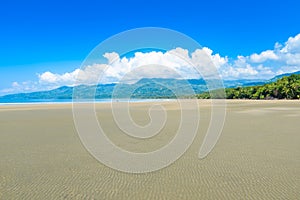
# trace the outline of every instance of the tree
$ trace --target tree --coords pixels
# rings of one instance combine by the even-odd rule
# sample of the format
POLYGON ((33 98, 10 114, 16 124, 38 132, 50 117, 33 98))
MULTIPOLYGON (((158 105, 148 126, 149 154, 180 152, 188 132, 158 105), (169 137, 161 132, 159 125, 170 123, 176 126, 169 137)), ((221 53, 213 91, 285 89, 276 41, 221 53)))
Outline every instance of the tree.
MULTIPOLYGON (((280 99, 300 99, 300 74, 297 75, 295 74, 289 76, 283 77, 275 82, 269 83, 264 85, 258 86, 243 87, 229 88, 226 89, 226 98, 229 99, 275 99, 273 98, 280 99)), ((211 98, 210 94, 207 92, 197 95, 197 98, 211 98)), ((215 94, 212 98, 216 98, 215 94)), ((221 98, 223 97, 219 97, 217 98, 221 98)))

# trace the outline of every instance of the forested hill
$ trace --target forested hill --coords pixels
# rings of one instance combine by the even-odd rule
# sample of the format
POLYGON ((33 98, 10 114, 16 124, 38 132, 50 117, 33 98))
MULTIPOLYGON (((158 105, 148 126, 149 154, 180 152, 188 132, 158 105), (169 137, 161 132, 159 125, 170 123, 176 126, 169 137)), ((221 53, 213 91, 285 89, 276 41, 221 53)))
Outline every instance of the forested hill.
MULTIPOLYGON (((265 84, 260 86, 239 87, 233 88, 227 88, 225 89, 226 93, 226 98, 229 99, 300 99, 300 74, 291 74, 293 75, 283 77, 274 82, 265 84)), ((199 94, 198 93, 197 98, 206 99, 210 98, 210 96, 208 92, 204 92, 206 93, 199 94)))

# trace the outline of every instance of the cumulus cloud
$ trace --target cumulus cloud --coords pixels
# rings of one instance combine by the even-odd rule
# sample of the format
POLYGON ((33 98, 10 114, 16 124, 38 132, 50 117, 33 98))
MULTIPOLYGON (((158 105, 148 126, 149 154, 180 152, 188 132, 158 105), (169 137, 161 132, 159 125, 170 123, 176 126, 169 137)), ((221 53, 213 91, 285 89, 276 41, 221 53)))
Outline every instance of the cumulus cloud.
POLYGON ((240 55, 235 58, 229 58, 213 52, 210 48, 206 47, 189 52, 188 50, 178 47, 165 52, 154 51, 150 52, 137 52, 131 57, 122 57, 116 52, 107 52, 102 56, 107 59, 105 63, 97 63, 83 67, 83 68, 61 74, 55 73, 48 71, 38 75, 38 81, 18 82, 13 82, 11 88, 3 89, 0 93, 7 93, 33 91, 44 89, 50 89, 64 85, 71 86, 82 84, 110 83, 122 81, 132 83, 137 81, 142 78, 181 78, 188 79, 204 77, 209 78, 218 73, 225 79, 267 79, 279 74, 297 71, 300 71, 300 33, 294 37, 290 37, 284 44, 275 43, 274 48, 244 56, 240 55))
POLYGON ((279 57, 273 52, 275 51, 269 50, 265 51, 264 51, 259 54, 255 53, 250 56, 251 61, 255 63, 259 63, 263 62, 267 60, 277 60, 279 57))
POLYGON ((110 52, 112 53, 106 53, 102 56, 105 57, 108 61, 108 63, 112 63, 117 60, 119 60, 120 57, 118 56, 120 55, 115 52, 110 52))
POLYGON ((242 77, 247 78, 258 74, 258 71, 253 68, 252 66, 248 65, 246 67, 242 68, 235 68, 231 66, 228 68, 227 69, 227 70, 223 72, 223 77, 227 77, 236 78, 242 77))
POLYGON ((292 54, 296 53, 300 53, 300 34, 299 34, 294 37, 290 37, 288 40, 285 44, 285 45, 281 50, 282 53, 292 53, 292 54))
POLYGON ((243 56, 238 56, 236 60, 232 63, 221 69, 221 74, 223 78, 232 78, 234 79, 242 77, 244 78, 248 78, 250 77, 258 74, 258 71, 254 69, 254 67, 250 65, 247 61, 247 58, 243 56))
POLYGON ((145 53, 141 52, 136 52, 133 57, 128 58, 126 57, 120 58, 119 53, 113 52, 106 53, 102 56, 107 59, 107 63, 88 65, 81 69, 77 69, 72 72, 61 74, 56 74, 48 71, 39 75, 39 83, 46 85, 48 84, 53 85, 70 85, 87 84, 108 83, 117 82, 121 80, 124 81, 135 82, 142 78, 183 78, 185 79, 198 78, 202 75, 207 77, 217 72, 220 67, 228 62, 227 57, 222 57, 218 54, 213 54, 212 50, 206 47, 201 49, 197 49, 189 55, 188 50, 181 48, 176 48, 166 52, 160 52, 154 51, 145 53))
MULTIPOLYGON (((244 67, 250 69, 250 66, 258 72, 257 74, 252 73, 258 78, 269 78, 276 75, 284 73, 288 73, 298 71, 300 70, 300 33, 294 37, 290 37, 284 44, 276 43, 273 50, 267 50, 260 53, 259 54, 255 53, 249 56, 242 57, 244 58, 238 57, 234 62, 232 75, 236 75, 237 77, 238 72, 236 72, 240 64, 244 62, 244 67)), ((251 73, 247 74, 251 76, 251 73)), ((243 75, 242 73, 239 75, 243 75)))
POLYGON ((283 73, 300 70, 300 33, 294 37, 290 37, 284 44, 276 43, 273 50, 266 50, 259 53, 254 53, 248 56, 237 56, 237 58, 229 60, 226 56, 224 57, 210 49, 206 47, 190 52, 186 49, 178 47, 165 52, 159 52, 155 51, 149 52, 136 52, 133 57, 121 57, 117 52, 107 52, 102 56, 107 59, 107 63, 88 65, 81 69, 77 69, 72 72, 61 74, 56 74, 49 71, 39 75, 39 83, 46 85, 68 85, 85 84, 108 83, 123 81, 134 82, 144 77, 149 78, 153 77, 160 78, 183 78, 187 79, 205 77, 206 78, 218 73, 225 79, 249 78, 256 79, 266 79, 276 75, 279 73, 283 73))
POLYGON ((80 69, 76 69, 75 71, 69 73, 59 74, 52 73, 48 71, 41 74, 38 74, 39 82, 42 84, 51 84, 58 85, 63 84, 70 85, 74 84, 74 81, 78 75, 80 69))
POLYGON ((228 62, 228 58, 226 57, 222 57, 218 54, 213 54, 213 51, 210 49, 206 47, 205 47, 201 49, 196 49, 192 54, 192 64, 193 62, 196 66, 200 66, 202 68, 211 69, 214 67, 216 67, 218 69, 223 65, 227 63, 228 62))

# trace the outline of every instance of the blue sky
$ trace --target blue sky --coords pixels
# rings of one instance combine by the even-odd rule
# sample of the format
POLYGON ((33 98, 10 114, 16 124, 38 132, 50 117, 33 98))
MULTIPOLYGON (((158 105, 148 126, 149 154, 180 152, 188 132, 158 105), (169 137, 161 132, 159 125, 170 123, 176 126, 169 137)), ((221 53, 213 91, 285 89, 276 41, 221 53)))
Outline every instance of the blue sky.
MULTIPOLYGON (((238 61, 237 56, 250 56, 268 50, 274 50, 274 45, 278 42, 284 46, 290 37, 294 37, 300 33, 299 18, 300 2, 296 0, 274 1, 269 0, 235 1, 224 1, 220 0, 214 1, 164 1, 158 0, 150 1, 60 1, 36 1, 32 0, 20 1, 13 0, 0 2, 0 81, 0 95, 21 90, 35 90, 35 88, 24 88, 38 81, 40 75, 48 71, 54 74, 70 73, 78 68, 80 64, 92 49, 102 41, 113 35, 126 30, 141 27, 162 27, 176 30, 190 36, 202 45, 212 50, 214 54, 218 54, 222 57, 238 61), (12 85, 16 86, 16 82, 20 86, 18 90, 11 89, 12 85)), ((290 70, 297 69, 297 63, 290 70)), ((293 57, 294 61, 299 57, 293 57)))

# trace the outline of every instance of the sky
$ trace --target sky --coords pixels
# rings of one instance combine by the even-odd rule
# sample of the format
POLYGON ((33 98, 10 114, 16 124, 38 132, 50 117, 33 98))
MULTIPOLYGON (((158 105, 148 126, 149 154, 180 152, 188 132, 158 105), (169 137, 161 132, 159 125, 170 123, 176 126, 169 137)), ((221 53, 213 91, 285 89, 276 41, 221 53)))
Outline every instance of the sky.
MULTIPOLYGON (((114 64, 113 68, 110 72, 112 77, 108 82, 117 80, 131 68, 137 67, 138 63, 157 58, 166 62, 180 70, 187 70, 182 62, 170 57, 170 53, 175 52, 184 56, 188 54, 187 59, 200 66, 206 64, 199 60, 191 58, 205 54, 210 57, 225 79, 246 78, 256 79, 269 78, 277 74, 296 71, 300 70, 300 27, 299 23, 300 15, 300 1, 294 0, 276 1, 272 0, 232 1, 234 0, 196 1, 163 1, 159 0, 147 1, 99 1, 88 0, 84 1, 62 1, 13 0, 0 2, 0 95, 11 93, 24 92, 55 88, 64 85, 72 85, 78 73, 84 73, 87 77, 90 72, 78 69, 82 62, 99 43, 116 34, 131 29, 145 27, 162 27, 178 31, 187 35, 195 40, 205 48, 194 50, 178 48, 170 49, 166 52, 145 52, 114 64)), ((97 64, 93 67, 99 68, 97 64)))

